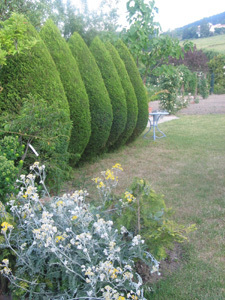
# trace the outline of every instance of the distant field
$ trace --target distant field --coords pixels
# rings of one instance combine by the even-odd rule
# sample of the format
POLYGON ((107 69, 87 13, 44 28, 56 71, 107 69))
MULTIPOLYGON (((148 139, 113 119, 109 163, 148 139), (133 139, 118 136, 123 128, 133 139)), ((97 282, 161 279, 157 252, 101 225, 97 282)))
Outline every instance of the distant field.
POLYGON ((199 49, 203 49, 216 51, 221 53, 225 54, 225 33, 224 35, 220 35, 206 38, 202 38, 190 40, 195 44, 196 44, 198 50, 199 49))

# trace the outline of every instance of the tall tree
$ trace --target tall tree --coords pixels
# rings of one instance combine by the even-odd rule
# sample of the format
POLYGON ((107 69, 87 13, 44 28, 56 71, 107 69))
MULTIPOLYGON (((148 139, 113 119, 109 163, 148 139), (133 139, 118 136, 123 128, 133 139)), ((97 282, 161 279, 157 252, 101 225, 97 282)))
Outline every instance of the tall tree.
POLYGON ((107 142, 107 147, 112 147, 118 139, 124 130, 127 120, 127 112, 126 99, 124 91, 119 77, 117 71, 110 54, 99 37, 95 37, 91 44, 90 49, 95 58, 95 59, 100 70, 107 90, 111 101, 113 112, 113 121, 109 138, 107 142))
POLYGON ((127 72, 129 76, 135 92, 137 100, 138 110, 138 114, 136 126, 131 136, 128 141, 132 141, 140 135, 145 129, 147 125, 148 119, 148 108, 147 97, 146 93, 141 77, 134 60, 131 54, 126 46, 122 41, 123 40, 118 40, 115 46, 121 58, 124 62, 127 72))
POLYGON ((136 96, 133 86, 131 82, 124 63, 116 49, 110 42, 106 42, 106 47, 109 52, 111 56, 119 76, 124 92, 125 92, 127 108, 127 120, 125 129, 119 137, 119 138, 114 145, 114 147, 118 147, 125 144, 132 134, 136 126, 138 113, 137 99, 136 96))
POLYGON ((44 41, 55 63, 60 75, 70 108, 70 118, 73 124, 69 146, 69 151, 71 154, 71 164, 75 165, 80 158, 89 140, 91 132, 91 123, 88 97, 75 58, 74 58, 68 45, 55 24, 49 19, 45 24, 41 30, 40 35, 44 41))
POLYGON ((157 35, 159 30, 159 24, 154 21, 155 12, 159 11, 155 6, 155 1, 153 0, 147 3, 143 0, 128 0, 127 4, 127 8, 128 14, 127 19, 129 24, 129 28, 123 30, 122 37, 129 48, 136 61, 137 65, 142 61, 145 55, 145 51, 147 51, 149 47, 149 39, 152 37, 157 35))
POLYGON ((82 38, 78 33, 74 33, 70 38, 68 42, 72 53, 76 60, 89 98, 89 102, 91 115, 91 135, 87 146, 85 149, 83 156, 83 160, 91 158, 104 151, 110 132, 113 118, 112 107, 109 96, 99 69, 96 62, 94 57, 91 52, 82 38))

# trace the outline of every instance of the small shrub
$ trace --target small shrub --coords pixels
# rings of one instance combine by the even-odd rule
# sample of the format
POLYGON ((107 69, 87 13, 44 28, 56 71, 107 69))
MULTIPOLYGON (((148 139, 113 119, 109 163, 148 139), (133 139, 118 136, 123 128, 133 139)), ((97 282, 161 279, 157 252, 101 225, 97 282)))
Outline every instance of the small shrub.
POLYGON ((139 72, 132 56, 125 44, 120 39, 116 44, 115 46, 120 56, 124 63, 134 89, 136 94, 138 109, 138 116, 136 126, 131 136, 128 141, 129 142, 133 141, 136 138, 145 130, 147 125, 149 113, 148 112, 148 105, 146 92, 139 72))
POLYGON ((75 32, 70 38, 68 42, 72 53, 75 58, 77 62, 82 79, 85 85, 86 91, 88 95, 90 108, 91 118, 91 135, 87 146, 85 149, 82 160, 89 159, 104 151, 110 132, 113 118, 112 107, 109 96, 102 78, 101 73, 93 56, 86 44, 79 34, 75 32))
POLYGON ((203 98, 204 99, 208 98, 209 94, 209 88, 207 80, 204 75, 205 74, 200 74, 199 76, 198 87, 198 91, 199 93, 203 98))
POLYGON ((145 238, 145 242, 149 250, 159 261, 166 258, 166 250, 172 248, 175 241, 180 243, 187 239, 186 234, 195 229, 195 224, 187 227, 178 224, 171 219, 171 209, 167 209, 163 196, 155 193, 155 191, 151 189, 149 183, 144 180, 136 178, 131 186, 123 195, 120 199, 113 193, 113 189, 117 186, 118 179, 117 172, 122 169, 120 165, 115 165, 112 169, 105 172, 103 172, 104 179, 98 177, 94 179, 105 206, 108 210, 108 215, 111 211, 112 218, 118 227, 124 226, 124 228, 135 235, 139 235, 139 234, 145 238))
POLYGON ((211 73, 213 77, 214 87, 214 93, 217 94, 221 94, 225 93, 225 56, 224 54, 220 54, 215 56, 210 60, 209 65, 210 73, 211 73))
POLYGON ((160 94, 160 107, 170 113, 174 113, 179 110, 180 107, 177 104, 178 91, 180 84, 180 75, 178 71, 175 67, 169 66, 168 65, 167 71, 159 77, 160 85, 162 89, 167 91, 166 93, 160 94))

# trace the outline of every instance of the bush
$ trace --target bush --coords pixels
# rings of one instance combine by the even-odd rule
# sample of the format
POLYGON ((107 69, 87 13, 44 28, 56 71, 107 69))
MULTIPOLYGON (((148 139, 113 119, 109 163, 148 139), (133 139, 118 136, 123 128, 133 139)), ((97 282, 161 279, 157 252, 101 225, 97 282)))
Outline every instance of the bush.
POLYGON ((208 98, 209 94, 209 88, 208 84, 207 79, 206 79, 204 74, 199 74, 198 87, 198 92, 203 98, 204 99, 208 98))
POLYGON ((213 74, 214 78, 214 93, 217 94, 217 93, 220 94, 225 93, 225 55, 221 54, 214 57, 214 58, 210 60, 209 65, 210 73, 213 74))
POLYGON ((19 144, 19 140, 18 137, 9 136, 5 136, 4 138, 0 140, 0 194, 2 203, 6 202, 7 198, 9 198, 11 193, 13 193, 16 191, 14 183, 19 172, 23 165, 23 160, 22 162, 21 158, 24 153, 24 145, 19 144))
POLYGON ((178 71, 175 67, 169 66, 168 65, 167 71, 162 74, 159 78, 160 84, 163 90, 166 90, 167 92, 160 95, 160 104, 161 108, 169 112, 170 113, 174 113, 178 111, 181 107, 179 104, 178 91, 180 84, 181 80, 180 75, 178 71))
POLYGON ((118 178, 117 174, 118 170, 122 170, 121 165, 117 164, 111 168, 113 169, 103 172, 103 178, 98 177, 94 179, 104 204, 108 211, 106 210, 107 214, 115 223, 119 228, 124 227, 124 231, 132 232, 135 235, 140 235, 144 237, 148 249, 159 261, 166 258, 167 256, 166 250, 173 248, 175 241, 180 243, 187 239, 186 234, 196 229, 194 224, 188 227, 178 224, 171 219, 171 209, 167 209, 163 196, 154 192, 151 188, 149 183, 142 179, 136 178, 130 187, 118 201, 118 196, 114 194, 113 190, 117 186, 118 178))
MULTIPOLYGON (((55 65, 45 45, 34 28, 24 19, 27 24, 27 30, 25 34, 32 39, 32 38, 36 38, 37 42, 34 47, 25 53, 12 57, 7 60, 7 65, 3 66, 0 71, 1 84, 4 90, 0 94, 0 111, 13 112, 18 113, 22 104, 22 99, 27 97, 28 93, 34 96, 38 96, 44 99, 49 103, 58 105, 59 108, 65 110, 69 121, 69 107, 59 75, 55 65)), ((63 153, 67 151, 69 141, 70 131, 66 125, 64 132, 64 138, 61 138, 60 143, 57 150, 61 153, 63 153)), ((64 127, 64 124, 59 121, 59 127, 64 127)))
POLYGON ((41 30, 40 35, 44 41, 55 63, 61 78, 70 108, 70 118, 72 122, 72 128, 69 146, 68 150, 73 154, 71 158, 71 162, 74 166, 80 158, 89 140, 91 132, 91 124, 88 98, 76 61, 72 54, 68 45, 61 35, 59 30, 52 20, 48 20, 41 30))
POLYGON ((23 105, 18 113, 5 115, 0 119, 2 127, 3 134, 18 134, 20 137, 20 143, 26 145, 25 153, 23 156, 24 163, 22 167, 28 171, 30 164, 34 162, 35 153, 31 150, 29 144, 33 146, 43 163, 44 161, 49 170, 48 184, 53 190, 53 188, 57 190, 65 179, 68 178, 69 168, 68 163, 68 154, 64 152, 60 153, 58 147, 62 138, 64 138, 64 133, 67 128, 68 131, 71 126, 70 119, 68 123, 67 113, 62 109, 58 108, 56 104, 51 105, 39 97, 35 97, 31 95, 28 95, 27 99, 23 99, 23 105), (63 128, 59 126, 59 121, 64 124, 63 128))
MULTIPOLYGON (((131 194, 135 197, 130 201, 130 205, 125 206, 119 213, 118 217, 115 215, 115 221, 119 226, 122 224, 130 231, 134 234, 141 234, 144 238, 149 251, 153 254, 156 259, 160 261, 166 258, 167 254, 166 250, 174 248, 174 242, 182 243, 187 239, 186 234, 196 229, 194 225, 186 227, 175 222, 171 218, 172 211, 166 207, 164 197, 153 190, 148 182, 142 179, 136 178, 129 189, 128 195, 131 194)), ((128 198, 126 192, 124 197, 128 198)))
POLYGON ((138 112, 137 101, 137 100, 133 86, 131 82, 125 66, 117 51, 113 45, 109 42, 106 42, 106 47, 109 52, 111 56, 119 76, 124 92, 125 92, 127 108, 127 120, 125 129, 116 142, 114 146, 117 147, 121 145, 124 145, 132 134, 136 125, 138 112))
MULTIPOLYGON (((141 276, 135 272, 135 261, 141 260, 148 264, 153 272, 158 271, 158 263, 151 254, 145 251, 144 242, 140 235, 132 236, 122 226, 118 231, 111 220, 105 220, 102 216, 103 212, 100 207, 96 208, 85 203, 86 191, 80 190, 70 195, 66 194, 61 197, 56 197, 47 203, 43 203, 43 199, 39 198, 34 182, 35 174, 44 186, 45 168, 37 162, 31 168, 31 174, 26 176, 21 175, 17 183, 22 186, 16 200, 10 200, 9 206, 14 217, 15 225, 5 220, 1 225, 1 232, 5 240, 1 246, 13 249, 17 257, 15 272, 11 270, 13 266, 9 260, 4 258, 0 264, 1 273, 10 280, 14 299, 55 299, 115 299, 119 300, 130 299, 146 300, 143 295, 143 289, 141 276)), ((115 168, 120 167, 116 164, 115 168)))
POLYGON ((59 169, 62 159, 67 164, 67 152, 71 130, 70 115, 68 102, 57 70, 54 62, 46 46, 34 28, 24 19, 24 21, 27 25, 27 29, 24 34, 32 39, 35 38, 38 42, 29 50, 25 51, 21 54, 11 57, 7 60, 7 64, 0 69, 1 84, 4 90, 0 93, 0 113, 5 112, 11 114, 15 113, 15 115, 19 113, 23 104, 23 99, 26 98, 27 100, 30 93, 36 100, 43 99, 50 105, 54 107, 57 126, 55 129, 60 137, 57 140, 55 147, 55 160, 59 169))
POLYGON ((136 65, 132 56, 125 44, 120 40, 115 45, 118 52, 121 58, 124 62, 127 72, 130 78, 132 84, 134 88, 137 99, 138 109, 138 116, 136 126, 133 133, 129 139, 128 142, 132 141, 133 140, 139 136, 146 128, 148 120, 149 113, 148 110, 148 105, 146 92, 143 83, 136 65))
POLYGON ((100 37, 95 37, 91 44, 90 49, 95 59, 100 70, 107 90, 111 101, 113 112, 113 120, 110 134, 109 138, 107 142, 107 147, 112 147, 124 130, 126 125, 127 119, 127 114, 126 99, 125 94, 116 69, 111 57, 109 53, 106 49, 103 42, 98 38, 100 37))
POLYGON ((68 42, 72 53, 76 60, 80 71, 81 76, 85 85, 87 93, 89 98, 89 102, 91 115, 91 135, 87 146, 84 152, 83 159, 93 157, 102 152, 106 145, 110 132, 113 118, 111 102, 99 69, 94 58, 92 54, 83 40, 78 33, 74 33, 70 38, 68 42))
POLYGON ((180 90, 183 94, 187 95, 188 94, 196 95, 197 91, 197 75, 195 72, 191 72, 185 65, 181 65, 177 67, 180 74, 181 80, 181 85, 180 90))

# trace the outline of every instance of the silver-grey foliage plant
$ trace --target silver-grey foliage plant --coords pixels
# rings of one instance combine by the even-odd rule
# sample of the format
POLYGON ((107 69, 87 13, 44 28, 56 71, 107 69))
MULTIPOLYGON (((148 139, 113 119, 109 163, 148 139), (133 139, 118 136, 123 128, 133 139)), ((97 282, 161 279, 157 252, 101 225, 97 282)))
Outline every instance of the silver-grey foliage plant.
POLYGON ((20 187, 20 191, 16 198, 9 201, 9 207, 15 221, 10 223, 4 221, 1 225, 1 232, 4 237, 4 244, 0 244, 0 248, 8 248, 16 257, 16 265, 12 266, 11 262, 6 258, 0 262, 0 272, 11 281, 14 295, 18 295, 18 299, 94 299, 113 299, 117 300, 134 299, 144 299, 142 277, 134 270, 134 259, 147 259, 152 271, 157 271, 159 265, 152 255, 144 250, 144 242, 140 235, 132 236, 123 225, 120 230, 115 229, 113 222, 102 217, 101 206, 97 208, 84 202, 88 192, 84 190, 76 191, 72 194, 65 194, 61 197, 50 198, 44 183, 45 177, 45 167, 36 162, 30 167, 31 173, 27 176, 21 175, 17 183, 20 187), (46 193, 44 198, 39 196, 36 186, 39 181, 46 193))

